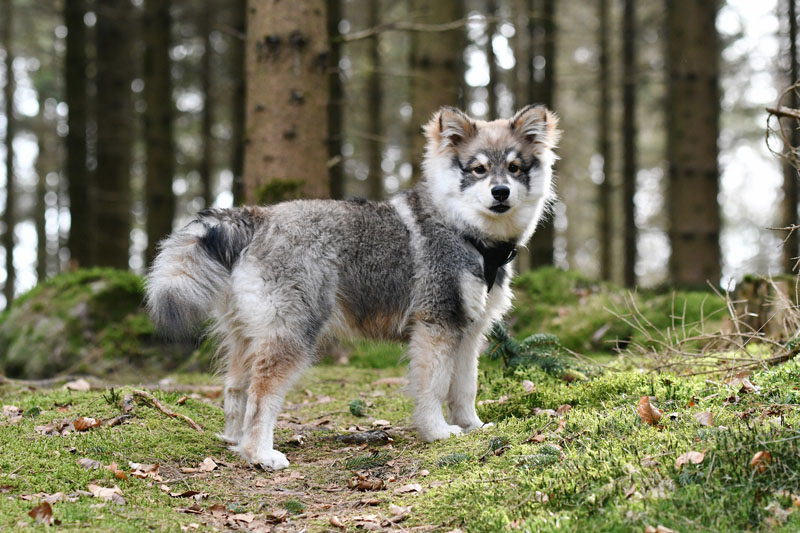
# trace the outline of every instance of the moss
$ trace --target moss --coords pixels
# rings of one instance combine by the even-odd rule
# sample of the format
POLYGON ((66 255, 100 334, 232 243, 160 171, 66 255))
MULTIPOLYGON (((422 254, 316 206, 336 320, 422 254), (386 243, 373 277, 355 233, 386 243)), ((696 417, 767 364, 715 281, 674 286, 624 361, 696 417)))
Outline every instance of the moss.
POLYGON ((101 374, 135 368, 168 369, 183 363, 191 349, 180 345, 166 345, 157 339, 153 327, 142 306, 144 287, 142 278, 132 273, 113 269, 94 268, 61 274, 41 284, 18 298, 0 317, 0 363, 6 375, 13 377, 39 378, 51 376, 61 372, 77 372, 101 374))
POLYGON ((526 337, 534 333, 548 333, 556 335, 565 347, 582 352, 612 352, 625 347, 630 341, 645 342, 645 336, 614 313, 625 316, 630 314, 629 302, 632 298, 640 312, 654 328, 663 331, 683 321, 688 325, 695 324, 702 316, 711 318, 706 327, 712 327, 722 319, 721 311, 725 308, 725 302, 711 291, 638 291, 633 293, 609 283, 594 282, 579 273, 548 268, 523 273, 514 281, 515 307, 509 320, 516 337, 526 337))
POLYGON ((254 196, 256 204, 260 205, 277 203, 282 201, 298 199, 303 197, 303 192, 302 190, 305 185, 305 180, 295 179, 279 179, 275 178, 256 188, 254 192, 254 196))

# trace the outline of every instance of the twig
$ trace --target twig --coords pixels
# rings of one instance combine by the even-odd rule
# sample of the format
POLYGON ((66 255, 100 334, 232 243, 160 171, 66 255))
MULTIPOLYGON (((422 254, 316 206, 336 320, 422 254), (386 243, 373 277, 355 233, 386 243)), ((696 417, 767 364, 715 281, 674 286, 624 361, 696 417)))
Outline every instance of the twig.
POLYGON ((788 118, 792 118, 800 120, 800 110, 783 106, 778 106, 776 107, 766 107, 766 111, 774 116, 788 118))
POLYGON ((202 426, 200 426, 189 417, 185 415, 171 411, 165 407, 153 395, 146 391, 134 389, 132 392, 135 397, 143 399, 149 402, 160 411, 171 418, 178 418, 183 420, 187 423, 194 429, 199 432, 203 432, 202 426))

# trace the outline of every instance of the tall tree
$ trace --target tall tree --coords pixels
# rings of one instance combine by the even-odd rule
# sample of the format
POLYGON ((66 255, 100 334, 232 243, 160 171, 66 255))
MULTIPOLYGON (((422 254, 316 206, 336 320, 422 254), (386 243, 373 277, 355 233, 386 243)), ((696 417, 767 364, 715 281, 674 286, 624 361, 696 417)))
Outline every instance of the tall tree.
POLYGON ((623 149, 623 199, 624 221, 624 257, 623 266, 624 282, 626 287, 633 287, 636 282, 635 266, 637 255, 636 241, 637 237, 634 198, 636 187, 637 164, 636 159, 636 83, 637 71, 635 50, 636 41, 635 0, 624 0, 623 9, 623 29, 622 33, 623 43, 623 114, 622 127, 623 149))
POLYGON ((232 137, 231 141, 232 147, 231 168, 233 176, 232 188, 234 205, 240 205, 244 200, 244 189, 243 180, 246 110, 245 47, 247 0, 231 0, 231 24, 234 34, 230 42, 230 75, 232 82, 232 137))
POLYGON ((214 14, 214 6, 211 0, 204 0, 200 20, 200 32, 204 40, 204 48, 201 60, 200 74, 201 82, 201 90, 203 94, 203 105, 201 123, 201 150, 199 171, 202 187, 202 195, 204 202, 204 207, 210 207, 214 201, 213 192, 212 162, 213 156, 213 142, 212 133, 214 101, 212 94, 212 60, 213 56, 212 33, 212 18, 214 14))
POLYGON ((496 32, 496 24, 495 20, 497 13, 497 5, 495 0, 487 0, 486 6, 487 16, 486 34, 487 38, 486 51, 489 74, 489 82, 487 88, 487 105, 488 110, 487 114, 489 121, 498 118, 497 103, 497 90, 499 79, 497 64, 493 46, 493 39, 496 32))
POLYGON ((64 70, 65 88, 65 96, 68 107, 68 132, 66 138, 66 175, 70 207, 70 230, 67 245, 70 251, 71 261, 78 266, 89 266, 91 262, 90 230, 91 224, 90 203, 90 175, 87 168, 87 143, 86 134, 88 109, 87 98, 87 77, 86 30, 84 20, 86 9, 84 0, 69 0, 64 3, 64 19, 67 30, 64 70))
MULTIPOLYGON (((538 43, 534 41, 534 48, 541 49, 544 62, 543 77, 539 80, 534 78, 534 101, 543 104, 552 110, 554 106, 556 66, 556 40, 557 36, 556 15, 556 0, 541 0, 541 26, 540 31, 535 31, 535 36, 539 36, 538 43)), ((553 218, 551 215, 541 222, 530 242, 531 267, 534 268, 547 265, 552 265, 554 261, 554 245, 555 235, 553 218)))
POLYGON ((599 186, 599 209, 600 213, 599 238, 601 252, 600 267, 601 279, 610 280, 612 276, 613 218, 611 171, 612 166, 611 121, 611 87, 609 57, 609 33, 611 19, 609 15, 609 6, 610 0, 599 0, 599 76, 600 100, 598 108, 598 149, 603 161, 602 171, 603 179, 599 186))
POLYGON ((133 133, 133 115, 131 85, 134 76, 131 31, 135 13, 130 0, 96 0, 96 15, 97 19, 95 31, 97 63, 96 87, 97 155, 96 181, 93 188, 93 225, 95 229, 90 234, 93 238, 93 262, 98 265, 128 268, 131 224, 131 193, 130 174, 133 133))
MULTIPOLYGON (((367 102, 369 121, 369 130, 370 136, 368 189, 370 199, 381 200, 384 194, 382 164, 383 149, 382 134, 383 136, 382 105, 381 68, 380 33, 376 33, 370 43, 369 55, 370 59, 370 70, 368 75, 367 102)), ((369 27, 377 27, 380 23, 380 4, 379 0, 369 1, 369 27)))
MULTIPOLYGON (((328 58, 328 121, 329 129, 328 148, 330 193, 332 198, 339 199, 344 198, 345 192, 345 181, 343 159, 341 153, 344 123, 343 119, 344 93, 344 86, 339 65, 342 57, 343 41, 339 26, 342 19, 342 0, 329 0, 326 24, 327 28, 329 53, 328 58)), ((374 6, 374 2, 370 2, 371 10, 374 6)))
POLYGON ((39 114, 36 121, 36 135, 38 146, 38 151, 35 166, 37 181, 35 194, 36 198, 36 207, 34 215, 37 238, 37 262, 36 266, 37 282, 43 282, 47 276, 47 265, 48 259, 45 220, 46 211, 45 198, 47 191, 47 176, 52 158, 48 156, 55 151, 51 137, 52 125, 45 115, 45 100, 40 92, 39 105, 39 114))
POLYGON ((667 136, 669 237, 671 244, 670 274, 674 284, 701 285, 707 282, 718 283, 721 275, 719 238, 720 234, 718 149, 720 95, 719 90, 719 65, 720 49, 715 24, 718 6, 717 1, 699 0, 675 0, 666 3, 666 62, 667 84, 666 110, 667 136))
POLYGON ((267 4, 254 0, 248 2, 247 54, 247 111, 246 130, 249 136, 245 151, 244 178, 248 202, 276 198, 267 191, 302 182, 302 192, 308 197, 327 197, 330 193, 328 170, 328 42, 326 28, 326 0, 303 0, 267 4))
MULTIPOLYGON (((783 184, 784 198, 782 223, 785 228, 798 223, 798 204, 800 200, 798 167, 800 160, 794 152, 800 148, 800 135, 793 119, 783 126, 788 129, 788 137, 790 145, 785 148, 783 168, 784 180, 783 184)), ((786 13, 788 20, 788 70, 787 75, 790 85, 797 83, 800 79, 797 48, 798 28, 797 19, 796 0, 786 0, 786 13)), ((787 238, 783 246, 783 267, 786 272, 792 272, 800 252, 800 235, 795 230, 787 238)), ((800 106, 797 89, 793 89, 790 93, 789 106, 796 109, 800 106)))
MULTIPOLYGON (((413 175, 418 178, 424 143, 421 128, 430 118, 435 111, 444 105, 461 106, 463 99, 463 61, 461 56, 466 44, 464 28, 458 28, 449 31, 433 32, 415 32, 411 35, 410 66, 411 70, 410 95, 412 110, 410 134, 411 138, 413 175)), ((461 18, 464 12, 463 0, 429 2, 425 0, 411 0, 411 10, 414 17, 429 24, 437 24, 455 21, 461 18)))
POLYGON ((530 74, 532 67, 532 49, 530 37, 530 30, 531 18, 530 13, 533 0, 514 0, 512 8, 514 16, 515 31, 513 48, 516 62, 514 73, 514 105, 516 109, 520 109, 531 102, 529 93, 531 83, 530 74))
POLYGON ((13 70, 13 23, 14 9, 12 0, 3 0, 3 17, 2 30, 3 48, 5 52, 5 79, 4 94, 6 125, 5 143, 6 147, 6 198, 3 219, 5 230, 3 236, 3 245, 5 249, 6 267, 7 276, 4 287, 4 292, 7 308, 14 299, 15 285, 15 269, 13 260, 15 243, 15 211, 16 203, 15 188, 16 184, 14 163, 15 157, 13 145, 15 135, 16 123, 14 113, 15 78, 13 70))
MULTIPOLYGON (((169 55, 171 25, 170 0, 144 0, 144 23, 145 39, 144 74, 146 111, 144 117, 146 156, 146 171, 145 198, 147 211, 146 228, 147 238, 146 263, 150 264, 156 253, 158 242, 171 232, 175 211, 175 200, 172 187, 175 164, 174 154, 173 127, 174 108, 172 96, 171 67, 169 55)), ((201 156, 204 163, 201 167, 205 198, 207 202, 211 194, 208 190, 210 177, 208 136, 210 136, 210 124, 205 107, 208 103, 208 92, 203 92, 206 96, 203 115, 203 152, 201 156)), ((203 72, 204 91, 208 90, 205 77, 207 73, 206 50, 203 55, 204 59, 203 72)), ((208 15, 207 7, 203 19, 208 15)), ((206 45, 210 44, 206 35, 206 45)))

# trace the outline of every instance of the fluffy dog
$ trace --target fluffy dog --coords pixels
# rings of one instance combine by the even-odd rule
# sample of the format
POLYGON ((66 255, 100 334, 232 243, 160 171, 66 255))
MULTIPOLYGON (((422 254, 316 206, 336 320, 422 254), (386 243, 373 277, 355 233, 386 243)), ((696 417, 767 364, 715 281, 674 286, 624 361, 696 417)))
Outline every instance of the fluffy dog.
POLYGON ((527 106, 508 120, 478 121, 451 107, 441 108, 424 128, 427 141, 422 178, 414 188, 398 194, 390 202, 302 200, 261 207, 205 210, 196 219, 164 240, 147 278, 147 304, 157 328, 173 336, 188 336, 211 317, 211 333, 218 336, 226 369, 224 395, 226 424, 223 438, 247 461, 277 470, 289 466, 285 455, 274 449, 273 430, 288 389, 315 358, 316 351, 325 335, 352 335, 408 341, 409 391, 415 400, 414 424, 422 439, 433 442, 483 426, 475 410, 478 358, 485 333, 510 307, 510 262, 518 246, 528 241, 552 196, 552 169, 558 137, 557 116, 543 107, 527 106))

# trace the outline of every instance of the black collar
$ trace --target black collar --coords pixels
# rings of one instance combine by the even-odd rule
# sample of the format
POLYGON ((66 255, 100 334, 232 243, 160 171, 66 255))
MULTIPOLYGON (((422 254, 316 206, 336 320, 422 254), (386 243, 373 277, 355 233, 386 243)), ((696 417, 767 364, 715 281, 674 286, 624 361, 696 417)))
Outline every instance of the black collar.
POLYGON ((484 259, 484 278, 488 286, 487 292, 491 290, 496 280, 498 270, 503 266, 511 262, 517 254, 516 244, 510 241, 497 243, 487 247, 483 242, 468 235, 466 239, 471 245, 477 249, 484 259))

